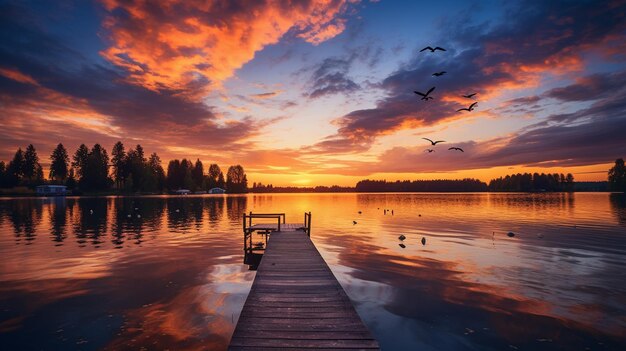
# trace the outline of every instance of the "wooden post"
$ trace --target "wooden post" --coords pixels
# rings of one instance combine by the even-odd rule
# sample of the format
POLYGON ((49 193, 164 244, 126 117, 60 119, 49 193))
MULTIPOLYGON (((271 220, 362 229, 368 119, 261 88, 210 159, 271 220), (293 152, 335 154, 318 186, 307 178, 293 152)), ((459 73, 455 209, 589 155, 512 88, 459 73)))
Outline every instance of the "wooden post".
POLYGON ((244 253, 246 250, 247 231, 246 228, 246 215, 244 211, 243 216, 243 225, 244 239, 244 253))

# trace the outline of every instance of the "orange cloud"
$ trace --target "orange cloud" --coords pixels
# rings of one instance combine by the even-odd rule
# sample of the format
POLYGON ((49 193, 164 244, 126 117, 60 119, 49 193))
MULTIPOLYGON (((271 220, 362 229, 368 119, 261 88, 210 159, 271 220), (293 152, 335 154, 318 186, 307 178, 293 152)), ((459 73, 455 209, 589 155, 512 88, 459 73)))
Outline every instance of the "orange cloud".
POLYGON ((0 68, 0 75, 5 76, 5 77, 16 81, 22 83, 30 84, 38 86, 39 84, 36 80, 28 75, 21 73, 20 71, 16 69, 4 68, 0 68))
POLYGON ((184 95, 193 97, 200 93, 208 86, 216 86, 233 75, 236 70, 253 59, 256 53, 268 45, 276 44, 288 31, 314 45, 335 37, 345 29, 345 21, 339 18, 346 10, 347 2, 343 0, 309 0, 287 5, 278 1, 238 4, 231 1, 206 2, 202 1, 170 1, 157 4, 141 1, 132 1, 104 0, 104 7, 110 13, 103 23, 112 45, 99 54, 114 64, 127 70, 129 81, 155 91, 163 89, 182 90, 184 95))

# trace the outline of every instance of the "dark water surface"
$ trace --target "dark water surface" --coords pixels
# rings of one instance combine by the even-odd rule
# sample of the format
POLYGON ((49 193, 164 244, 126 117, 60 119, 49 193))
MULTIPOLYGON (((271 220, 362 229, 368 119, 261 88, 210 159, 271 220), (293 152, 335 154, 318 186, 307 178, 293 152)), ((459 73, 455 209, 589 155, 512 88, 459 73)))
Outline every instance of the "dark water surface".
POLYGON ((598 193, 558 194, 482 194, 296 194, 229 196, 61 198, 0 199, 0 349, 5 350, 121 350, 126 349, 225 350, 255 274, 243 262, 241 217, 243 212, 287 212, 287 222, 302 222, 303 211, 313 212, 312 239, 350 297, 361 316, 385 350, 626 350, 626 200, 623 195, 598 193), (401 233, 407 237, 402 248, 398 237, 401 233), (395 210, 385 215, 383 209, 395 210))

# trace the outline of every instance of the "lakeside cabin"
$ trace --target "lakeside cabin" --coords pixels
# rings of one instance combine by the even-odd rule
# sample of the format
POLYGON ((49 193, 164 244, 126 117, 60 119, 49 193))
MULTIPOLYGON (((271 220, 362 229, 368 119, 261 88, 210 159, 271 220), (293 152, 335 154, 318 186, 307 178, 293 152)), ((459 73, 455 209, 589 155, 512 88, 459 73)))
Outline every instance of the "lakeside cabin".
POLYGON ((36 187, 36 194, 40 196, 65 196, 67 193, 67 186, 63 185, 41 185, 36 187))
POLYGON ((209 190, 209 194, 225 194, 226 192, 226 190, 218 187, 216 187, 209 190))

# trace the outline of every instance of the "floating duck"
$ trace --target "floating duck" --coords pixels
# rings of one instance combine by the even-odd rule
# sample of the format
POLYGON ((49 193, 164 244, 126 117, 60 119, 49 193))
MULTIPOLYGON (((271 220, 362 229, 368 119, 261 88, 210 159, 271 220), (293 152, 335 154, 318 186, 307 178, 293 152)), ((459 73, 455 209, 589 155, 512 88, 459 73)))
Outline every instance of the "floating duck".
POLYGON ((91 208, 90 210, 90 214, 93 214, 94 212, 91 208))
POLYGON ((406 239, 405 235, 401 235, 397 238, 402 241, 406 239))
POLYGON ((362 211, 358 211, 358 214, 362 214, 362 211))
POLYGON ((515 235, 516 234, 512 232, 508 232, 507 235, 509 237, 514 237, 515 235))
POLYGON ((175 212, 177 212, 177 213, 181 211, 178 209, 176 209, 175 212))
POLYGON ((356 225, 358 223, 355 221, 353 221, 353 225, 356 225))
POLYGON ((137 218, 141 218, 141 215, 139 214, 137 214, 137 218))
POLYGON ((131 214, 128 214, 127 217, 130 218, 132 217, 131 214))
POLYGON ((404 249, 405 248, 407 248, 405 247, 407 246, 402 243, 400 243, 399 246, 404 249))
POLYGON ((426 243, 426 238, 424 237, 422 237, 421 242, 424 246, 426 243))

